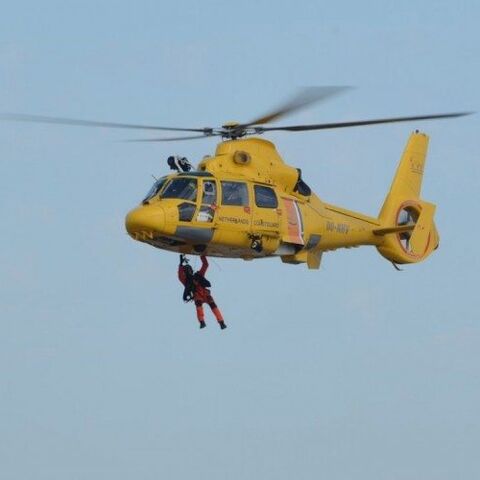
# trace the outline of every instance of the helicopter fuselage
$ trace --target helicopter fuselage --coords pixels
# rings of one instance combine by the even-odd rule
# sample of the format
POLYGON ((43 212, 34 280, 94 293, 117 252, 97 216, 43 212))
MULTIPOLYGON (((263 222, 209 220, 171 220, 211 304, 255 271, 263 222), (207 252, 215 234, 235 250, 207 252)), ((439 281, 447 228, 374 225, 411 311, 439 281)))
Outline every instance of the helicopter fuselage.
MULTIPOLYGON (((380 248, 385 241, 382 220, 322 202, 302 180, 300 171, 284 163, 271 142, 257 138, 224 141, 219 144, 214 156, 203 158, 196 171, 172 174, 157 181, 147 198, 126 216, 126 228, 132 238, 161 249, 187 254, 203 254, 215 257, 241 258, 247 260, 278 255, 285 263, 307 263, 309 268, 319 268, 321 255, 325 251, 362 245, 375 245, 380 248)), ((394 259, 399 263, 413 262, 412 253, 405 250, 405 258, 401 257, 394 259)), ((399 233, 392 230, 390 237, 399 233)))

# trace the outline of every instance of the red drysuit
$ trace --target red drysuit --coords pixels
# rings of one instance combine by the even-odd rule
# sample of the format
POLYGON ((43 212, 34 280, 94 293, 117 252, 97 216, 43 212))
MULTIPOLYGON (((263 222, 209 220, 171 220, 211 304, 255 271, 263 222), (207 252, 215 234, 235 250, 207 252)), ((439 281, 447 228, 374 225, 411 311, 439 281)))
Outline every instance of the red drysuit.
MULTIPOLYGON (((197 317, 201 326, 205 326, 203 303, 207 303, 210 307, 221 327, 224 328, 224 321, 221 313, 211 295, 210 290, 202 285, 195 279, 193 279, 194 289, 193 297, 195 302, 197 317)), ((180 264, 178 271, 178 278, 183 285, 186 285, 187 281, 187 265, 180 264)), ((196 273, 204 277, 209 265, 206 257, 202 255, 201 257, 202 265, 201 269, 196 273)))

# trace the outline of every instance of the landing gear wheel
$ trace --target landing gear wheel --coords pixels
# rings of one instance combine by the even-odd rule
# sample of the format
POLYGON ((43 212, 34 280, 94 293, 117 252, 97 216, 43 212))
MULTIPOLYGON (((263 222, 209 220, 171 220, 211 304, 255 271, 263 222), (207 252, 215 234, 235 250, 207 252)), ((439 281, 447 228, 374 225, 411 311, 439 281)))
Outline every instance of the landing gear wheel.
POLYGON ((257 253, 261 253, 263 249, 263 246, 261 238, 254 236, 256 237, 252 237, 252 241, 250 246, 252 250, 256 251, 257 253))
POLYGON ((207 247, 206 245, 201 244, 199 245, 195 245, 193 246, 193 250, 197 253, 204 253, 207 247))

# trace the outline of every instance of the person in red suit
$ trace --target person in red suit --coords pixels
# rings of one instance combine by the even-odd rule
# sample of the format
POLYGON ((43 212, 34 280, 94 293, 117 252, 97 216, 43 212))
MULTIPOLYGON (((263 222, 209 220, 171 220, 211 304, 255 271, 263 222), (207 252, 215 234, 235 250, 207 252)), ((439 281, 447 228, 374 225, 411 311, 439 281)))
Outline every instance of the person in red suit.
POLYGON ((205 302, 209 305, 221 329, 225 329, 226 327, 223 317, 211 294, 209 288, 212 284, 204 277, 209 265, 207 259, 204 255, 201 256, 202 266, 200 270, 194 273, 192 269, 184 255, 180 255, 180 262, 178 270, 178 277, 180 281, 185 287, 183 297, 186 302, 193 300, 195 303, 197 316, 201 329, 206 327, 203 305, 205 302))

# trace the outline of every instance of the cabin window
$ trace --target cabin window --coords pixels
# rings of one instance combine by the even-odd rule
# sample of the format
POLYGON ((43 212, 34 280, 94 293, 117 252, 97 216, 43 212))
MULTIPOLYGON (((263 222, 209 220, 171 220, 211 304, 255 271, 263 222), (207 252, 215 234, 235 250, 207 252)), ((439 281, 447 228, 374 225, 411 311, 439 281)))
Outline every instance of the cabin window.
POLYGON ((214 181, 209 181, 205 180, 204 179, 203 184, 202 204, 207 205, 211 205, 216 203, 216 185, 214 181))
POLYGON ((249 206, 248 195, 248 189, 246 184, 242 182, 229 182, 225 181, 221 182, 222 186, 222 205, 241 206, 249 206))
POLYGON ((272 188, 265 186, 258 185, 254 185, 255 201, 257 207, 266 208, 278 208, 278 201, 275 192, 272 188))
POLYGON ((188 200, 194 202, 196 201, 197 193, 197 179, 193 178, 175 178, 166 186, 161 196, 162 199, 181 199, 188 200))

